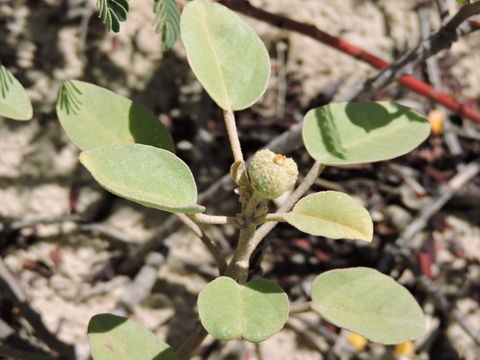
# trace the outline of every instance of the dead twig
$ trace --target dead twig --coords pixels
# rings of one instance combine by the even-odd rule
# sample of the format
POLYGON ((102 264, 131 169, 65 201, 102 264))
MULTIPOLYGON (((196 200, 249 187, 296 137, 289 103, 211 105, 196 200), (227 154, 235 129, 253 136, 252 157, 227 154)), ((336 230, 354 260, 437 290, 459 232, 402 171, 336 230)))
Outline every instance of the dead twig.
MULTIPOLYGON (((365 62, 378 69, 388 68, 391 64, 382 59, 347 42, 339 38, 325 32, 313 25, 297 21, 284 16, 278 15, 253 6, 246 1, 236 0, 217 0, 231 9, 242 13, 246 15, 271 24, 277 27, 297 32, 308 36, 347 54, 357 59, 365 62)), ((454 97, 440 91, 410 75, 405 75, 400 78, 390 77, 386 80, 384 86, 390 82, 398 79, 400 83, 415 92, 432 100, 473 121, 480 122, 480 113, 471 107, 456 100, 454 97)), ((341 101, 352 101, 352 98, 363 94, 363 88, 369 89, 371 87, 367 84, 362 84, 359 90, 341 101)), ((462 36, 479 28, 475 24, 471 23, 462 29, 458 30, 462 36)), ((450 42, 443 42, 443 46, 449 46, 450 42)), ((429 56, 433 54, 426 51, 425 56, 429 56)), ((454 25, 458 20, 457 19, 450 26, 454 25)), ((294 137, 294 140, 298 141, 298 137, 294 137)), ((436 48, 436 52, 442 49, 436 48)))
POLYGON ((117 303, 113 311, 114 313, 122 316, 126 316, 133 312, 135 308, 139 305, 142 300, 150 294, 155 283, 158 278, 158 270, 165 262, 165 256, 157 252, 152 252, 147 257, 144 265, 135 277, 135 279, 117 303))
POLYGON ((74 359, 74 350, 72 346, 64 343, 57 338, 54 334, 50 332, 44 324, 39 314, 31 307, 25 294, 17 281, 5 265, 2 259, 0 259, 0 286, 8 298, 20 309, 20 313, 30 324, 39 338, 52 349, 62 354, 69 359, 74 359))
MULTIPOLYGON (((393 63, 383 69, 369 79, 360 87, 351 94, 352 101, 353 100, 368 96, 408 73, 412 73, 417 66, 431 56, 436 54, 442 50, 450 47, 452 43, 458 39, 459 34, 458 28, 464 21, 471 17, 480 13, 480 1, 462 6, 458 12, 443 26, 429 37, 423 41, 415 48, 408 52, 393 63)), ((472 118, 465 113, 465 109, 459 108, 452 108, 447 104, 441 104, 467 117, 472 118)), ((471 120, 480 121, 479 117, 471 120)), ((476 113, 471 115, 479 116, 476 113)))
MULTIPOLYGON (((449 113, 445 107, 440 106, 439 108, 442 112, 443 116, 443 122, 444 126, 443 135, 445 142, 451 154, 456 157, 460 156, 463 152, 460 142, 456 134, 451 129, 452 125, 449 118, 449 113)), ((443 84, 441 78, 440 68, 437 57, 431 56, 425 60, 427 73, 430 81, 435 88, 443 92, 447 90, 443 84)), ((431 31, 431 25, 429 17, 429 8, 425 7, 421 7, 418 11, 418 14, 421 25, 423 39, 427 40, 431 31)), ((436 0, 441 13, 446 9, 440 9, 441 6, 446 6, 444 1, 436 0)), ((459 171, 463 164, 458 164, 457 168, 459 171)))
POLYGON ((226 270, 227 264, 224 257, 221 252, 219 247, 195 222, 189 217, 187 215, 178 213, 176 215, 184 225, 186 225, 195 235, 197 237, 202 241, 216 261, 219 272, 221 275, 226 270))

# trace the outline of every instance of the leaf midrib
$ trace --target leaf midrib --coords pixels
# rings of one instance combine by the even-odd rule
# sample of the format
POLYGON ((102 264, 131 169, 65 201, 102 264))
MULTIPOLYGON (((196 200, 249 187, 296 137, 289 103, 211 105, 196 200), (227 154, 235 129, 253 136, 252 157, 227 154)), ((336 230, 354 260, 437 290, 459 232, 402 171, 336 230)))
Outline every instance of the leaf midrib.
POLYGON ((324 221, 331 224, 338 225, 343 228, 345 228, 361 235, 362 235, 362 238, 367 236, 354 228, 348 226, 336 221, 331 220, 318 217, 315 216, 293 211, 289 214, 300 216, 302 216, 315 219, 316 220, 324 221))
MULTIPOLYGON (((323 303, 319 301, 314 301, 314 306, 316 305, 322 307, 328 311, 329 308, 336 311, 340 311, 344 313, 348 313, 360 317, 373 317, 379 319, 386 319, 384 318, 392 319, 399 324, 409 325, 414 327, 421 328, 414 322, 399 316, 383 316, 379 314, 373 313, 364 312, 356 311, 350 307, 342 306, 337 306, 326 303, 323 303)), ((328 315, 322 315, 327 317, 328 315)))
POLYGON ((206 36, 206 41, 211 49, 214 56, 214 64, 217 70, 220 75, 220 82, 223 93, 227 102, 228 108, 232 107, 231 101, 225 82, 224 83, 223 71, 222 71, 218 55, 208 26, 206 10, 203 3, 201 4, 200 9, 201 16, 203 21, 200 21, 203 29, 206 36))

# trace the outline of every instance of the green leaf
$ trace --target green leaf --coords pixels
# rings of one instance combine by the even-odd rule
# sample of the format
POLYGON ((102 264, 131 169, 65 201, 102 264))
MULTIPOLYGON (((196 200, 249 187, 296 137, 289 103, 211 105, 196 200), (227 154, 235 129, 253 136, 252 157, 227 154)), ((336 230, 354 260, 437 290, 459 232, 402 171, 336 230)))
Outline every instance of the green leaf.
POLYGON ((20 83, 4 66, 0 65, 0 115, 9 118, 17 120, 30 120, 33 115, 33 111, 32 106, 23 87, 20 83))
POLYGON ((130 143, 142 143, 174 151, 173 141, 169 132, 151 112, 137 105, 130 100, 101 87, 77 80, 65 82, 59 89, 57 104, 57 114, 64 129, 69 137, 80 149, 85 150, 103 145, 130 143))
POLYGON ((364 240, 369 242, 372 241, 373 231, 373 225, 372 220, 367 210, 356 201, 344 193, 333 191, 325 191, 309 195, 300 200, 294 207, 290 213, 283 214, 288 223, 300 230, 309 234, 314 235, 323 236, 335 239, 339 239, 343 238, 364 240))
POLYGON ((194 179, 190 170, 184 162, 169 151, 146 145, 136 144, 123 144, 119 145, 107 145, 84 151, 80 155, 80 160, 93 176, 104 188, 117 195, 149 207, 171 212, 196 213, 203 211, 203 207, 196 204, 197 198, 197 191, 194 179))
POLYGON ((303 140, 307 150, 313 158, 325 165, 346 165, 380 161, 397 157, 410 151, 426 139, 430 131, 429 123, 423 116, 411 109, 398 104, 386 102, 367 102, 363 103, 337 103, 310 110, 305 117, 303 127, 303 140))
POLYGON ((167 344, 156 338, 154 334, 129 319, 111 314, 98 314, 91 318, 88 327, 88 335, 90 343, 93 360, 175 360, 176 358, 173 352, 167 344))
POLYGON ((268 53, 263 43, 253 30, 241 20, 239 16, 224 6, 208 0, 196 0, 188 3, 183 10, 181 18, 181 34, 187 53, 187 59, 194 73, 207 92, 220 107, 226 110, 239 110, 250 106, 258 100, 265 91, 270 73, 270 63, 268 53))
POLYGON ((262 342, 283 328, 288 316, 289 306, 287 296, 279 286, 271 281, 263 279, 254 280, 244 285, 240 285, 230 278, 226 277, 219 277, 207 285, 200 293, 198 300, 198 309, 201 322, 207 331, 219 340, 228 340, 240 338, 253 342, 262 342))
POLYGON ((107 27, 108 31, 112 31, 116 33, 120 31, 120 22, 126 21, 129 9, 128 0, 98 0, 97 5, 100 11, 99 16, 107 27))
POLYGON ((180 10, 176 0, 155 0, 154 8, 155 18, 154 24, 156 32, 160 34, 162 41, 162 50, 166 50, 172 47, 177 40, 180 34, 180 10))
POLYGON ((312 308, 328 321, 335 325, 361 335, 372 341, 385 344, 400 344, 417 338, 425 334, 424 316, 420 307, 408 290, 389 277, 373 269, 359 267, 355 268, 328 271, 318 276, 313 283, 312 292, 312 308))

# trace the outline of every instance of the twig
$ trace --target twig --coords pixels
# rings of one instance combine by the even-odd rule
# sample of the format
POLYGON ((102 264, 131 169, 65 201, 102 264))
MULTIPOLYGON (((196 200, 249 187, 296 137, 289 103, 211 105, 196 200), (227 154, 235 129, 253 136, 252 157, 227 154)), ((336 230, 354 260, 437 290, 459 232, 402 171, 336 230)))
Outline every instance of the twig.
POLYGON ((290 304, 289 314, 298 314, 308 312, 312 310, 311 307, 311 302, 307 302, 305 303, 296 303, 290 304))
POLYGON ((431 281, 425 276, 420 276, 419 282, 421 289, 430 295, 433 299, 436 305, 444 315, 447 318, 453 318, 454 321, 458 323, 461 328, 467 333, 475 343, 478 348, 480 348, 480 333, 476 331, 466 324, 462 318, 458 314, 454 309, 454 307, 441 292, 439 288, 431 281))
POLYGON ((44 349, 41 349, 39 346, 32 344, 18 334, 19 332, 11 327, 11 326, 1 319, 0 320, 0 359, 1 355, 12 356, 15 354, 15 351, 23 351, 26 356, 21 359, 56 359, 45 353, 44 349), (6 346, 2 349, 1 346, 6 346))
POLYGON ((449 11, 449 0, 435 0, 436 4, 439 14, 440 18, 442 21, 448 17, 450 12, 449 11))
POLYGON ((261 218, 261 223, 272 221, 279 222, 284 222, 286 221, 283 216, 284 215, 279 213, 276 213, 272 214, 267 214, 262 220, 261 218))
POLYGON ((220 274, 223 274, 227 266, 225 259, 216 243, 200 229, 200 227, 190 218, 187 215, 178 213, 179 214, 175 214, 178 218, 184 224, 203 242, 214 258, 217 264, 220 274))
POLYGON ((28 220, 21 220, 12 222, 10 225, 7 225, 9 231, 14 231, 29 227, 33 227, 38 225, 51 224, 62 222, 68 222, 70 221, 75 222, 79 222, 86 221, 81 216, 77 215, 64 215, 66 216, 44 217, 28 220))
POLYGON ((152 252, 146 257, 145 264, 136 276, 134 280, 127 290, 118 301, 113 312, 122 316, 126 316, 133 312, 135 308, 139 305, 142 300, 150 294, 155 283, 158 277, 158 270, 165 262, 165 257, 161 254, 157 252, 152 252))
POLYGON ((0 343, 0 356, 4 356, 8 358, 27 360, 58 360, 58 357, 54 357, 49 355, 38 353, 29 352, 22 349, 15 348, 11 346, 0 343))
POLYGON ((143 244, 136 249, 129 253, 123 262, 121 262, 118 268, 119 273, 127 274, 139 269, 142 265, 145 258, 149 252, 159 247, 163 242, 167 235, 176 232, 180 227, 181 223, 177 217, 171 215, 164 221, 162 226, 159 231, 143 244))
POLYGON ((423 208, 412 223, 403 231, 401 235, 396 241, 399 246, 408 246, 410 239, 417 233, 426 226, 428 220, 446 204, 456 192, 460 189, 480 172, 480 158, 467 165, 445 185, 440 186, 437 196, 433 197, 431 201, 423 208))
MULTIPOLYGON (((432 198, 430 202, 421 209, 415 220, 408 225, 402 232, 399 237, 395 240, 394 244, 390 244, 386 246, 386 250, 393 249, 394 247, 398 247, 404 250, 414 248, 410 240, 427 225, 429 219, 445 205, 452 197, 455 193, 480 172, 480 158, 467 165, 445 185, 441 186, 438 191, 438 195, 432 198)), ((387 252, 387 254, 382 257, 377 267, 381 271, 385 271, 387 267, 394 255, 394 252, 387 252)))
POLYGON ((202 325, 200 321, 197 321, 194 330, 185 341, 183 341, 181 345, 177 348, 175 352, 179 360, 188 360, 195 349, 199 347, 205 338, 208 334, 202 325))
POLYGON ((6 294, 19 309, 21 314, 31 325, 40 339, 52 349, 64 355, 69 359, 73 359, 74 350, 72 346, 64 343, 57 338, 54 334, 50 332, 44 324, 39 314, 33 310, 29 304, 25 294, 14 277, 7 268, 2 259, 0 259, 0 285, 4 290, 6 294))
MULTIPOLYGON (((454 41, 458 39, 457 29, 464 21, 470 17, 480 13, 480 1, 473 3, 464 5, 460 9, 447 23, 416 47, 397 60, 389 66, 383 69, 367 81, 350 96, 353 100, 367 96, 384 87, 393 81, 398 79, 407 73, 411 73, 419 64, 429 57, 444 49, 449 48, 454 41)), ((453 108, 452 111, 456 111, 465 116, 467 116, 461 108, 457 109, 453 108)), ((476 118, 475 121, 480 121, 480 118, 476 118)), ((447 104, 442 104, 444 105, 450 108, 447 104)), ((477 114, 470 114, 476 116, 477 114)))
POLYGON ((214 224, 219 225, 225 225, 227 224, 232 225, 236 225, 237 223, 235 218, 234 217, 222 216, 215 215, 199 214, 195 214, 193 215, 189 215, 189 217, 193 220, 197 222, 214 225, 214 224))
MULTIPOLYGON (((246 15, 268 23, 274 26, 303 34, 341 51, 359 60, 366 62, 378 69, 388 68, 391 64, 380 58, 353 45, 337 37, 331 35, 319 29, 313 25, 296 21, 287 17, 271 13, 262 9, 253 6, 246 1, 236 0, 217 0, 221 3, 232 9, 240 12, 246 15)), ((463 103, 457 101, 454 97, 436 90, 431 86, 409 75, 405 75, 399 79, 400 83, 413 91, 447 107, 448 108, 473 121, 480 122, 480 113, 474 109, 463 103)), ((461 35, 478 29, 472 25, 468 30, 461 30, 461 35)), ((351 101, 351 99, 347 98, 341 101, 351 101)), ((295 136, 293 140, 298 141, 298 137, 295 136)))
MULTIPOLYGON (((452 155, 457 156, 461 155, 463 151, 458 138, 456 134, 450 130, 452 125, 449 118, 447 108, 439 107, 443 114, 443 125, 444 123, 443 135, 446 143, 452 155)), ((435 88, 441 91, 447 91, 441 80, 440 69, 436 56, 432 56, 427 58, 425 62, 428 75, 430 81, 435 88)), ((429 17, 429 8, 423 7, 419 9, 418 13, 421 25, 423 39, 428 39, 431 29, 429 17)), ((446 6, 446 2, 437 0, 437 3, 441 13, 448 9, 441 9, 442 6, 446 6)), ((463 164, 458 164, 457 167, 459 171, 463 164)))
POLYGON ((121 231, 111 228, 102 224, 96 223, 84 224, 80 223, 78 226, 78 230, 81 232, 86 232, 91 233, 102 236, 108 239, 111 245, 117 246, 121 248, 125 248, 139 242, 135 239, 121 231))

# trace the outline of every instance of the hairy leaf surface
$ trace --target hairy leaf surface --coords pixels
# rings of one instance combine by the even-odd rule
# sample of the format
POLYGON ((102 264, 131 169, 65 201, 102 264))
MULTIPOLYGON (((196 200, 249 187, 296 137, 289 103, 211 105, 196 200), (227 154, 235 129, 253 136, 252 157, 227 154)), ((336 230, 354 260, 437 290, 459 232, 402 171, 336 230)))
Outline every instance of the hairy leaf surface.
POLYGON ((20 120, 30 120, 33 115, 33 111, 32 106, 23 87, 20 83, 4 66, 0 65, 0 115, 11 119, 20 120))
POLYGON ((173 352, 167 344, 156 338, 154 334, 129 319, 111 314, 98 314, 91 318, 88 328, 88 334, 93 360, 175 360, 176 358, 173 352))
POLYGON ((181 36, 187 52, 187 59, 194 73, 207 92, 220 107, 226 110, 239 110, 248 107, 257 101, 265 91, 270 73, 270 63, 267 51, 261 40, 249 26, 236 14, 224 6, 208 0, 196 0, 188 3, 183 10, 181 18, 181 36))
POLYGON ((426 139, 430 131, 430 126, 424 116, 409 108, 395 103, 383 102, 365 102, 361 103, 337 103, 310 110, 305 116, 303 127, 303 140, 307 150, 313 158, 325 165, 345 165, 365 163, 391 159, 409 152, 426 139))
POLYGON ((206 330, 219 340, 227 340, 241 338, 253 342, 259 342, 264 341, 282 328, 287 320, 289 307, 287 296, 279 286, 271 281, 263 279, 254 280, 244 285, 240 285, 228 277, 219 277, 207 285, 201 292, 198 299, 198 309, 201 321, 206 330))
POLYGON ((294 207, 291 212, 284 215, 284 218, 293 226, 302 231, 312 235, 324 236, 335 239, 341 239, 343 238, 364 240, 370 242, 373 235, 373 223, 368 211, 355 200, 344 193, 335 191, 325 191, 309 195, 301 199, 294 207))
POLYGON ((152 113, 128 99, 99 86, 76 80, 72 80, 63 84, 59 91, 57 103, 57 114, 64 129, 69 137, 80 149, 85 150, 103 145, 130 143, 140 143, 166 149, 170 151, 174 150, 173 141, 169 132, 152 113))
POLYGON ((92 175, 104 188, 117 195, 149 207, 171 212, 190 213, 198 213, 205 209, 197 204, 197 189, 192 173, 185 163, 171 152, 146 145, 136 144, 124 144, 122 145, 107 145, 84 151, 80 156, 80 161, 90 171, 92 175))
POLYGON ((425 334, 424 316, 421 309, 411 294, 402 286, 389 277, 373 269, 360 267, 327 271, 317 277, 313 284, 312 291, 312 308, 328 321, 335 325, 364 336, 372 341, 387 344, 400 344, 417 338, 425 334))

